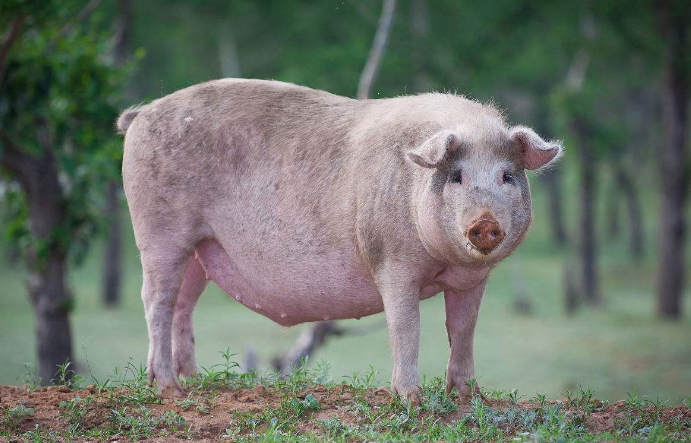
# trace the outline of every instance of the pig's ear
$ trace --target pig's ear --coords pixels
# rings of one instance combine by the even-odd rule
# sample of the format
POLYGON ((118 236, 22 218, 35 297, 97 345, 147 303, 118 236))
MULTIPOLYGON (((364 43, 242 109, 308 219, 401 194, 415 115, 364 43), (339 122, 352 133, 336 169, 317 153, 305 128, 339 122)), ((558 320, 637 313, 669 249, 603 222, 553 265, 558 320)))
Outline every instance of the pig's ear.
POLYGON ((547 166, 554 163, 562 155, 562 146, 560 141, 545 141, 530 128, 522 126, 516 126, 510 129, 509 138, 519 147, 525 170, 536 170, 547 166))
POLYGON ((460 140, 454 131, 440 131, 428 139, 419 146, 413 149, 409 150, 406 154, 407 159, 416 164, 422 167, 429 168, 437 168, 447 155, 447 154, 456 150, 461 146, 460 140))

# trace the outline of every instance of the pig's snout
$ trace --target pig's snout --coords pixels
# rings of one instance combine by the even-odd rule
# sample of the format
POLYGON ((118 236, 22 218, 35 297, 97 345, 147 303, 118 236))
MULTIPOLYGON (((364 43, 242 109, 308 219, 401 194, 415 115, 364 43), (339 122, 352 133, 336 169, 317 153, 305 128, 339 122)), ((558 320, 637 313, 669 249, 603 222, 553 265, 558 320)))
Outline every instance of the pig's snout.
POLYGON ((483 254, 488 254, 498 246, 504 238, 505 234, 497 222, 493 217, 486 215, 472 225, 466 233, 466 235, 470 242, 483 254))

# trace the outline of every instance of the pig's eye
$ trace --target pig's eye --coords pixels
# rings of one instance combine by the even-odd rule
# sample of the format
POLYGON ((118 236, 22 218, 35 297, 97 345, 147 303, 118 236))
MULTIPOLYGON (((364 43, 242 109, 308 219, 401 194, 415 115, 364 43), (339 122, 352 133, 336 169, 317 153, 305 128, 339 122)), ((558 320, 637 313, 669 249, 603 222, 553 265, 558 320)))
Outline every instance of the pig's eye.
POLYGON ((462 173, 459 169, 458 171, 455 171, 450 175, 449 180, 450 183, 454 183, 461 184, 462 182, 462 173))
POLYGON ((513 184, 515 181, 514 175, 509 172, 504 172, 502 177, 503 183, 508 184, 513 184))

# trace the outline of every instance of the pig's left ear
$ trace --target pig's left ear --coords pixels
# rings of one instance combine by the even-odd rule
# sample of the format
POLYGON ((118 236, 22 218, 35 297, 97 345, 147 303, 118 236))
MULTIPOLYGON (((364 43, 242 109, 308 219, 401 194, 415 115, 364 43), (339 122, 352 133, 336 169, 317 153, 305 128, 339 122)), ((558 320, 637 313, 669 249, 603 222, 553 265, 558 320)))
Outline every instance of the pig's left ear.
POLYGON ((510 129, 509 134, 510 139, 519 147, 525 170, 536 170, 547 166, 557 161, 562 153, 562 146, 560 141, 545 141, 531 129, 523 126, 516 126, 510 129))
POLYGON ((461 143, 456 133, 452 131, 445 130, 437 133, 428 139, 419 146, 406 152, 406 157, 412 162, 420 166, 427 168, 437 168, 446 157, 448 153, 452 152, 460 148, 461 143))

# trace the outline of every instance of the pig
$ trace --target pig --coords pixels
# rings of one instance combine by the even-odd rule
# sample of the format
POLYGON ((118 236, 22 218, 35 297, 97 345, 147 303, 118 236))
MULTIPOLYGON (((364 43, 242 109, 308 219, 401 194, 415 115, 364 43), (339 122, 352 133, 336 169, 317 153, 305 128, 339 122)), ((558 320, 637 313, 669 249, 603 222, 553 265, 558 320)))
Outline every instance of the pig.
POLYGON ((527 126, 508 126, 500 110, 455 94, 432 93, 375 100, 357 100, 278 81, 221 79, 192 86, 122 113, 116 125, 124 136, 123 181, 143 270, 142 297, 149 336, 148 377, 164 397, 185 395, 177 378, 193 376, 199 369, 195 359, 192 312, 209 279, 246 307, 284 326, 317 321, 358 318, 385 312, 393 360, 391 387, 394 393, 416 405, 422 399, 418 367, 421 301, 443 292, 450 351, 446 387, 468 398, 474 377, 473 336, 482 297, 491 270, 523 241, 532 219, 531 199, 526 170, 539 170, 555 162, 563 150, 560 142, 544 140, 527 126))

